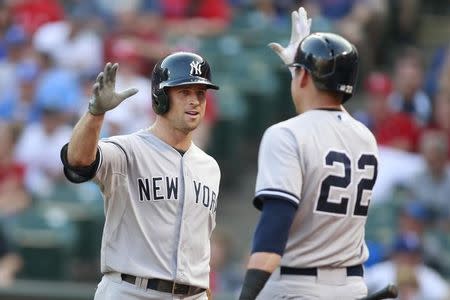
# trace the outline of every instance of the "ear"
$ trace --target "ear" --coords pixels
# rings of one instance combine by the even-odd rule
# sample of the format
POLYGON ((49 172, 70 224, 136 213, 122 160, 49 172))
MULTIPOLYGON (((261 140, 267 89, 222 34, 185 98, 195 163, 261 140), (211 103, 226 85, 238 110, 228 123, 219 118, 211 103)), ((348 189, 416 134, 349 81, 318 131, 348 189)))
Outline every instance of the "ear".
POLYGON ((311 78, 306 70, 302 68, 303 69, 299 70, 298 77, 299 78, 298 81, 301 88, 304 88, 307 84, 308 82, 311 78))

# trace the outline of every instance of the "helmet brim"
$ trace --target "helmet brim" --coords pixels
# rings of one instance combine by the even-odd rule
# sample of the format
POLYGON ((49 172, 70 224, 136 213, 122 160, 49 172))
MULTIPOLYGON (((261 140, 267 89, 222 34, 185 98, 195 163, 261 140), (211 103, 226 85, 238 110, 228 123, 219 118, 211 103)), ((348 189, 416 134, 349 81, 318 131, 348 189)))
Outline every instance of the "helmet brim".
POLYGON ((167 81, 160 84, 160 88, 164 88, 171 87, 189 85, 198 84, 205 85, 209 89, 219 90, 219 86, 216 85, 212 83, 204 78, 200 77, 192 77, 188 79, 184 78, 167 81))

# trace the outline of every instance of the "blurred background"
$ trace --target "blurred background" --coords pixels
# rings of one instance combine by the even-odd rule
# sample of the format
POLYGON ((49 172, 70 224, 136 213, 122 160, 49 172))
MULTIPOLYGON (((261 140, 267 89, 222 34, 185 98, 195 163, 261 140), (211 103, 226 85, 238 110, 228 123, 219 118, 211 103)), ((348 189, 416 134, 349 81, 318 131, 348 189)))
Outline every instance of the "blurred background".
POLYGON ((221 167, 223 176, 217 214, 217 228, 212 238, 211 288, 216 299, 235 299, 240 287, 255 225, 260 214, 252 207, 259 142, 265 127, 295 115, 290 95, 290 74, 281 61, 266 45, 273 40, 287 46, 290 35, 290 12, 303 5, 312 19, 312 31, 327 31, 341 34, 357 45, 361 60, 356 94, 346 106, 350 113, 372 130, 380 146, 380 167, 367 222, 366 239, 372 255, 366 265, 366 279, 371 291, 378 289, 388 281, 396 282, 400 287, 401 299, 449 299, 450 261, 450 5, 448 0, 319 0, 312 1, 276 0, 1 0, 0 5, 0 299, 92 299, 100 275, 99 270, 99 252, 103 223, 103 202, 97 187, 91 183, 75 185, 65 180, 59 157, 60 148, 70 139, 71 131, 78 118, 86 111, 93 81, 106 61, 120 62, 116 89, 136 87, 140 92, 106 115, 102 137, 124 134, 150 125, 154 119, 151 104, 149 75, 155 62, 169 52, 180 50, 194 51, 204 56, 211 64, 213 80, 222 89, 209 95, 206 119, 196 134, 196 143, 216 158, 221 167))

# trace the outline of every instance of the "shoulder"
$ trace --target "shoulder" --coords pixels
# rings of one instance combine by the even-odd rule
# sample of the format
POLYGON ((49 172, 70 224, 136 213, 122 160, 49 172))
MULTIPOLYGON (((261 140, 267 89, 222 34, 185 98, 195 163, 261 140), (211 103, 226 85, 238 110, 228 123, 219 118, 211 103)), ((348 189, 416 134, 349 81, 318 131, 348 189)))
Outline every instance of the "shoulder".
POLYGON ((352 125, 355 129, 361 133, 361 135, 367 137, 367 140, 373 144, 375 145, 377 144, 376 139, 374 135, 370 129, 364 124, 360 121, 354 118, 349 114, 347 114, 351 119, 352 125))
POLYGON ((132 151, 133 147, 129 146, 133 143, 133 141, 137 139, 137 135, 135 134, 129 134, 125 135, 120 135, 107 137, 100 139, 99 144, 100 148, 101 146, 106 144, 110 145, 114 145, 121 150, 126 153, 132 151))
POLYGON ((282 140, 288 138, 293 138, 294 136, 294 132, 298 131, 298 127, 297 125, 299 121, 299 117, 295 117, 275 124, 271 126, 266 129, 263 135, 263 140, 265 139, 269 139, 277 141, 282 140))
POLYGON ((107 137, 101 138, 100 141, 107 142, 125 143, 129 143, 135 140, 139 139, 139 132, 136 132, 134 133, 122 135, 118 135, 107 137))

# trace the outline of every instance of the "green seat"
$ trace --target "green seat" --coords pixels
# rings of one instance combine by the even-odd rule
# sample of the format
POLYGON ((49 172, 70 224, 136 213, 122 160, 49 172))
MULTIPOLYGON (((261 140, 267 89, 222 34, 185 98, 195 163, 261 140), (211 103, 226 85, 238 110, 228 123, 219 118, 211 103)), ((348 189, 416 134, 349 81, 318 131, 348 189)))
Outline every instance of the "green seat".
POLYGON ((19 275, 20 278, 40 279, 64 280, 70 278, 70 259, 73 246, 77 238, 76 228, 69 221, 65 213, 59 209, 50 209, 46 211, 42 211, 37 207, 32 207, 11 225, 9 237, 13 242, 24 261, 24 265, 19 275))
POLYGON ((368 216, 366 224, 366 231, 365 235, 367 240, 371 240, 379 242, 385 246, 390 245, 395 235, 396 228, 398 219, 398 209, 395 203, 388 201, 390 202, 383 203, 376 205, 370 207, 368 216))

